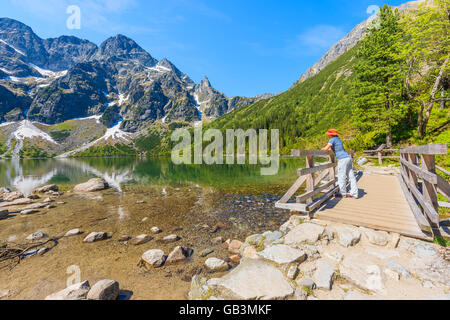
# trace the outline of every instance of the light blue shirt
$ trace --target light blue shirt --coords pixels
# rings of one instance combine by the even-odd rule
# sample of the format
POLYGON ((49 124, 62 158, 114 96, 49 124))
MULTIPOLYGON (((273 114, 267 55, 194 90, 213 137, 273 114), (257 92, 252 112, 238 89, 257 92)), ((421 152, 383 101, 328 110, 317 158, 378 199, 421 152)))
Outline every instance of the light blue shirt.
POLYGON ((335 154, 337 159, 340 160, 348 158, 350 158, 350 155, 346 152, 342 142, 340 138, 336 137, 334 137, 330 140, 329 144, 333 145, 332 146, 332 149, 335 154))

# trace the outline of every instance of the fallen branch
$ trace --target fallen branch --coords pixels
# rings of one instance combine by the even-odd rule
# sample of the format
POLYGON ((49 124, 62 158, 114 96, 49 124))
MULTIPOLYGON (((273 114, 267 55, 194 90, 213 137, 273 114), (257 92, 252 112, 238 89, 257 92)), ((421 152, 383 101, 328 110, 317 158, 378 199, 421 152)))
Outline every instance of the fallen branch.
POLYGON ((24 257, 24 255, 34 249, 44 248, 48 243, 53 242, 53 246, 50 249, 57 245, 57 240, 55 237, 44 242, 34 243, 33 245, 25 244, 21 245, 19 244, 15 244, 11 243, 5 244, 0 248, 0 270, 7 268, 12 269, 19 264, 24 257))

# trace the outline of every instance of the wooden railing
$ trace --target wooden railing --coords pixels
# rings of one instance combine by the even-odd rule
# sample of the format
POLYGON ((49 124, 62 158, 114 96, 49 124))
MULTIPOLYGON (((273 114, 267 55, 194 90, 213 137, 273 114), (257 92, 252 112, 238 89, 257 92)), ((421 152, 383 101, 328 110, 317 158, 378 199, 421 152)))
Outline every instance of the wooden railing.
POLYGON ((384 144, 377 149, 375 150, 367 150, 363 151, 363 153, 368 154, 376 154, 376 156, 366 156, 366 158, 373 158, 378 159, 379 165, 383 165, 383 159, 392 159, 397 160, 401 157, 397 156, 383 156, 383 154, 390 154, 395 153, 399 151, 399 149, 385 149, 386 145, 384 144))
MULTIPOLYGON (((447 155, 447 144, 435 144, 408 148, 400 150, 401 175, 400 182, 414 215, 417 221, 421 227, 430 227, 433 229, 439 228, 439 215, 438 211, 440 206, 448 206, 447 202, 438 202, 438 193, 442 194, 447 200, 450 200, 450 185, 446 180, 436 173, 435 155, 447 155)), ((444 173, 446 169, 440 168, 444 173)))
MULTIPOLYGON (((306 213, 312 212, 331 197, 338 190, 336 174, 337 164, 334 153, 330 151, 310 150, 292 150, 292 157, 306 157, 306 168, 298 169, 298 179, 288 191, 275 205, 278 208, 291 210, 306 213), (290 200, 306 182, 306 192, 296 197, 296 203, 289 203, 290 200), (327 158, 329 162, 316 164, 315 158, 327 158), (325 194, 316 200, 314 196, 324 193, 325 194)), ((354 151, 349 153, 353 155, 354 151)))

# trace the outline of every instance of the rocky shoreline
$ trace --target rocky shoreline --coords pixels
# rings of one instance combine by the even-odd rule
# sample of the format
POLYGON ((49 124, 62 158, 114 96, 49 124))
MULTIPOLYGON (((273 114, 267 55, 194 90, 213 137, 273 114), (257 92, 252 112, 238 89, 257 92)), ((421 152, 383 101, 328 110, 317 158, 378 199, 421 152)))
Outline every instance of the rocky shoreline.
MULTIPOLYGON (((243 243, 236 240, 226 242, 230 253, 236 260, 241 259, 240 264, 223 277, 209 279, 196 275, 192 281, 189 296, 190 300, 256 300, 378 300, 401 299, 450 299, 450 253, 448 249, 431 243, 365 228, 360 228, 321 221, 294 214, 278 231, 270 231, 248 237, 243 243)), ((211 257, 205 264, 213 271, 209 265, 222 266, 225 262, 211 257)))
MULTIPOLYGON (((43 275, 37 277, 34 289, 41 293, 32 294, 34 299, 93 300, 129 299, 133 290, 145 288, 144 278, 152 279, 154 286, 162 285, 168 288, 167 281, 185 297, 192 300, 229 299, 233 300, 276 299, 292 300, 425 299, 450 299, 450 257, 448 249, 426 242, 384 232, 326 222, 294 214, 277 230, 251 235, 240 241, 230 229, 235 228, 234 223, 206 223, 168 229, 163 225, 151 225, 155 220, 147 215, 134 223, 145 225, 140 231, 114 233, 97 222, 107 221, 103 218, 96 219, 77 228, 71 228, 54 237, 49 237, 50 232, 41 229, 25 237, 28 242, 37 246, 23 254, 22 258, 41 257, 58 253, 62 255, 56 264, 66 266, 72 258, 73 250, 86 250, 96 252, 94 258, 86 256, 83 269, 93 269, 77 283, 59 291, 62 282, 55 283, 45 289, 40 289, 39 281, 46 281, 43 275), (121 277, 115 272, 96 272, 97 265, 115 256, 116 268, 125 269, 121 277), (55 252, 48 242, 52 240, 60 241, 55 252), (123 267, 123 257, 134 262, 123 267), (129 281, 130 271, 136 279, 129 281), (79 237, 80 242, 68 239, 79 237), (91 289, 90 282, 95 284, 91 289)), ((64 198, 57 185, 50 185, 36 189, 29 197, 4 188, 0 190, 0 219, 15 219, 19 217, 38 217, 58 208, 66 208, 70 198, 64 198)), ((109 188, 103 179, 93 179, 85 183, 78 185, 65 193, 94 202, 106 195, 99 192, 109 188)), ((9 288, 0 288, 0 299, 11 299, 16 297, 13 285, 9 288)), ((32 258, 21 267, 34 268, 32 264, 41 262, 32 258)), ((133 201, 139 206, 153 206, 141 200, 133 201)), ((128 214, 119 206, 119 220, 128 214)), ((264 200, 256 199, 256 207, 262 207, 264 200)), ((143 298, 155 297, 154 293, 137 296, 143 298)), ((8 243, 0 244, 2 248, 7 248, 8 243)))

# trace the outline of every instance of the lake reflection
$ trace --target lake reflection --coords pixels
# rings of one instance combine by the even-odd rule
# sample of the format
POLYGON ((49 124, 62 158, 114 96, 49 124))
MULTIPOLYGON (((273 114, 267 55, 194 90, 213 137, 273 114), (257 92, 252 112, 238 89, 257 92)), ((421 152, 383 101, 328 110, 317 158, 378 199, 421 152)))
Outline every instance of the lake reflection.
POLYGON ((240 193, 268 193, 279 194, 286 190, 296 180, 296 170, 304 164, 301 159, 281 159, 279 173, 274 176, 260 176, 260 165, 175 165, 167 158, 140 159, 136 158, 84 158, 82 159, 57 159, 35 160, 24 159, 0 160, 0 186, 9 187, 28 195, 37 187, 48 184, 72 185, 84 182, 89 179, 95 177, 103 178, 111 187, 120 192, 125 185, 134 184, 156 185, 164 187, 202 186, 240 193))

